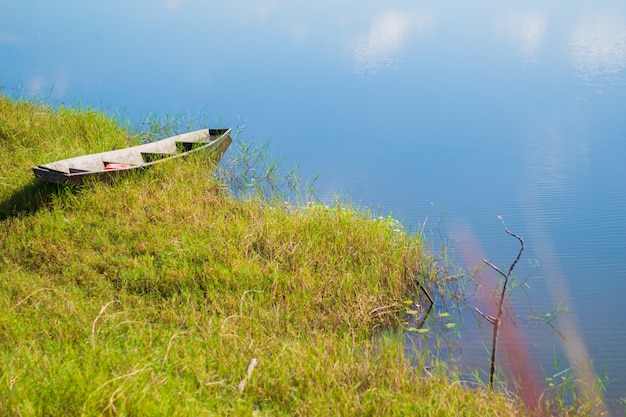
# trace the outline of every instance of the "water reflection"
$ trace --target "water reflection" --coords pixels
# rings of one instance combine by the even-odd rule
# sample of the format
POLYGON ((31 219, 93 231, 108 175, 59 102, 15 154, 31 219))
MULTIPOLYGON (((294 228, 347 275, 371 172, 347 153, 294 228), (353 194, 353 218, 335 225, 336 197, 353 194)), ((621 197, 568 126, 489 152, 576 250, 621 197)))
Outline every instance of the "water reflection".
POLYGON ((570 38, 570 51, 572 64, 582 77, 588 79, 599 77, 609 77, 614 76, 626 68, 626 22, 609 15, 601 15, 594 17, 588 18, 581 22, 572 30, 570 38))
POLYGON ((593 136, 586 124, 585 116, 576 111, 571 111, 570 116, 573 120, 566 128, 561 117, 550 113, 531 115, 523 125, 535 127, 531 130, 522 127, 519 133, 524 145, 523 152, 526 182, 545 192, 542 196, 548 199, 552 199, 571 190, 573 183, 580 181, 581 177, 586 171, 586 167, 589 163, 590 141, 593 136))
POLYGON ((538 55, 545 38, 547 19, 543 13, 539 12, 523 12, 525 13, 511 14, 503 18, 498 25, 499 30, 506 36, 519 56, 522 62, 526 65, 534 64, 538 62, 538 55))
POLYGON ((65 69, 60 69, 56 71, 47 71, 39 67, 35 72, 30 79, 26 80, 25 90, 28 95, 38 97, 45 96, 49 96, 55 100, 62 99, 66 96, 70 86, 70 79, 69 75, 65 69))
POLYGON ((429 13, 410 13, 394 11, 388 11, 375 17, 367 31, 355 37, 351 42, 350 47, 358 74, 376 74, 379 70, 395 66, 405 51, 409 42, 411 34, 423 31, 430 25, 431 17, 429 13))
MULTIPOLYGON (((569 311, 558 318, 558 328, 567 334, 567 343, 563 343, 563 350, 578 381, 578 387, 580 394, 584 400, 592 403, 598 399, 596 407, 597 415, 606 415, 602 390, 598 382, 598 375, 594 370, 592 357, 580 329, 582 328, 578 318, 579 310, 575 304, 569 304, 569 311)), ((572 299, 569 289, 567 277, 558 260, 564 258, 559 255, 542 213, 535 209, 536 204, 529 204, 526 209, 526 219, 528 223, 528 228, 534 238, 531 243, 544 255, 543 268, 549 292, 555 306, 563 299, 572 299)), ((528 193, 525 198, 532 200, 532 193, 528 193)))
POLYGON ((184 1, 185 0, 166 0, 166 7, 168 11, 174 11, 179 9, 182 5, 184 1))

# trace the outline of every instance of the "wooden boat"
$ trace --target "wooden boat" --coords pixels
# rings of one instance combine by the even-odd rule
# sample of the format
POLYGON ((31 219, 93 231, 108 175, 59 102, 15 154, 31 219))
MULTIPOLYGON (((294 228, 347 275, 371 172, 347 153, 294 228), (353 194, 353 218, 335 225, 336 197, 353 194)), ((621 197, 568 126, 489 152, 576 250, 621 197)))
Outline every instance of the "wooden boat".
POLYGON ((220 159, 232 141, 230 135, 231 129, 204 129, 166 138, 161 140, 132 147, 70 158, 33 167, 33 171, 36 177, 41 180, 61 184, 80 184, 87 178, 109 179, 139 169, 145 169, 151 166, 171 159, 183 157, 190 154, 203 151, 213 153, 216 160, 220 159))

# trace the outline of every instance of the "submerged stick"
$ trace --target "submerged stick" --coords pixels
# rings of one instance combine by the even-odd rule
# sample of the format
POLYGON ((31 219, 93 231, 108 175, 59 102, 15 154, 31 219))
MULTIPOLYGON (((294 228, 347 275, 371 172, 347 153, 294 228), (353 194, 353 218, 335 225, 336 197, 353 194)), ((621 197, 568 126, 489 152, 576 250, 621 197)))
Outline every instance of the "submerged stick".
POLYGON ((429 301, 431 305, 431 308, 435 304, 433 299, 422 284, 418 282, 418 284, 420 288, 425 295, 429 301))
MULTIPOLYGON (((420 289, 424 294, 430 303, 432 308, 435 303, 433 299, 426 289, 424 285, 417 278, 417 284, 420 289)), ((403 277, 406 282, 407 276, 407 270, 408 270, 406 258, 405 256, 405 265, 403 273, 403 277)))

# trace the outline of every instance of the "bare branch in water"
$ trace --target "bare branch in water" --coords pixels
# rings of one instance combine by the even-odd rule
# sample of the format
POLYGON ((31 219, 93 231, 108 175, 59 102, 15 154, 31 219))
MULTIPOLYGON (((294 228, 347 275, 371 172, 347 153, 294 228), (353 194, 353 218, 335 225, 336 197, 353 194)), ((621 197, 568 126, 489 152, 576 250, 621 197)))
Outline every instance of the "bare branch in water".
POLYGON ((425 295, 429 301, 432 307, 433 306, 435 305, 434 301, 430 295, 427 291, 425 287, 420 283, 418 283, 419 286, 422 291, 425 295))
POLYGON ((499 299, 497 316, 495 318, 484 314, 477 308, 475 310, 490 323, 494 326, 492 344, 492 348, 490 362, 490 389, 493 389, 494 382, 495 366, 497 343, 504 306, 504 301, 509 280, 516 265, 520 258, 525 246, 522 238, 509 230, 504 221, 502 216, 498 216, 504 227, 506 233, 518 239, 521 245, 521 247, 516 258, 511 265, 507 274, 504 274, 500 269, 490 262, 484 259, 483 262, 499 273, 504 279, 503 285, 499 299))
POLYGON ((488 315, 484 314, 481 310, 476 307, 475 306, 475 311, 480 315, 486 320, 493 325, 495 325, 496 319, 495 317, 488 315))

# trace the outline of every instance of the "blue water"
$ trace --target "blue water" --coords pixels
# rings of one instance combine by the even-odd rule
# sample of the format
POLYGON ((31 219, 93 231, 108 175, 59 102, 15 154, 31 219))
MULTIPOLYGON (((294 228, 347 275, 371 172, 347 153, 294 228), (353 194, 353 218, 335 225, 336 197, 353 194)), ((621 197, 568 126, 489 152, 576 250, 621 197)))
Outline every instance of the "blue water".
MULTIPOLYGON (((565 344, 542 327, 521 323, 535 363, 551 374, 566 368, 552 369, 553 346, 572 362, 578 356, 564 348, 575 343, 596 366, 596 373, 609 379, 606 402, 615 414, 617 401, 626 395, 626 334, 622 299, 626 289, 626 5, 623 1, 485 2, 470 5, 420 1, 397 1, 392 4, 368 5, 353 1, 324 1, 309 3, 274 1, 204 2, 184 0, 85 3, 78 1, 40 2, 5 0, 0 5, 0 83, 5 93, 60 103, 91 105, 139 124, 150 114, 185 112, 198 117, 198 124, 245 126, 241 139, 261 143, 270 141, 273 153, 286 157, 286 165, 299 165, 299 175, 307 179, 321 173, 316 185, 320 198, 330 203, 338 194, 380 213, 391 213, 413 232, 423 227, 434 238, 450 239, 453 256, 469 270, 485 257, 501 267, 508 266, 517 252, 517 242, 505 234, 496 215, 502 215, 510 229, 524 237, 527 247, 515 273, 528 284, 514 291, 512 305, 521 322, 534 313, 548 311, 562 300, 569 310, 552 324, 569 338, 565 344)), ((482 333, 465 320, 460 339, 466 364, 485 367, 489 331, 482 333)))

